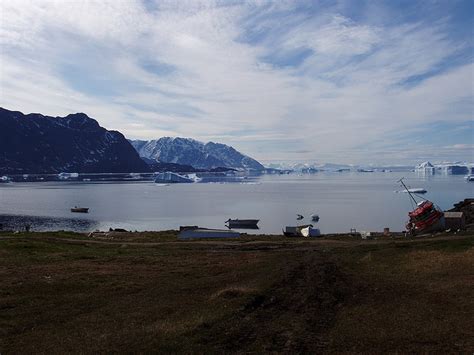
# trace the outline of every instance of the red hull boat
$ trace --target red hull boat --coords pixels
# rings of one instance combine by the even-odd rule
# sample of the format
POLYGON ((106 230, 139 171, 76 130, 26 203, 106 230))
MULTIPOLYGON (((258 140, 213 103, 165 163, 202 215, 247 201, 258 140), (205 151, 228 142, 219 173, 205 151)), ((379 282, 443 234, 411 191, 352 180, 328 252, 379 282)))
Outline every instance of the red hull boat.
POLYGON ((417 207, 412 211, 408 213, 409 219, 408 223, 406 224, 406 228, 409 234, 414 235, 427 233, 444 230, 445 226, 445 220, 443 212, 429 200, 423 200, 417 203, 412 193, 406 186, 401 179, 400 181, 417 207))

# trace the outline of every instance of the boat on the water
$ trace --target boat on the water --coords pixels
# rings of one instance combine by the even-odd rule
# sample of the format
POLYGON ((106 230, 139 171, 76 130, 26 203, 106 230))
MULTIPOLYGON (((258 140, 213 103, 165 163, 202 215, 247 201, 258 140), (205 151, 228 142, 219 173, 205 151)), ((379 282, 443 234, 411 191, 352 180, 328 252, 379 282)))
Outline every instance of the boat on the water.
POLYGON ((404 191, 406 193, 423 194, 427 193, 427 190, 423 188, 410 188, 404 191))
POLYGON ((474 181, 474 175, 470 175, 472 174, 468 175, 464 177, 466 181, 470 182, 474 181))
POLYGON ((224 222, 227 224, 229 228, 252 229, 258 229, 257 225, 259 221, 258 219, 228 219, 228 220, 224 222))
POLYGON ((72 208, 71 207, 71 212, 76 213, 87 213, 89 212, 89 208, 81 207, 74 206, 76 207, 72 208))
POLYGON ((413 192, 409 191, 402 179, 399 180, 416 206, 412 211, 408 213, 409 219, 406 225, 407 232, 412 235, 415 235, 440 231, 445 229, 445 222, 444 213, 432 202, 428 200, 424 200, 417 202, 413 196, 413 192))

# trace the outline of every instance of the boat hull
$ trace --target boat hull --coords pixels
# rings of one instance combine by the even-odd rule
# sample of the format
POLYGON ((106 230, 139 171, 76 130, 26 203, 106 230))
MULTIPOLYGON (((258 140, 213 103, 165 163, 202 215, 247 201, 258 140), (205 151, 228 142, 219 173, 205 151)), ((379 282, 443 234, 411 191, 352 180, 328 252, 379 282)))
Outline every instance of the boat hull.
POLYGON ((434 206, 431 201, 422 201, 419 205, 415 210, 409 213, 410 220, 407 224, 407 231, 413 235, 429 233, 444 230, 445 226, 445 222, 444 213, 434 206))
POLYGON ((259 221, 258 219, 236 219, 234 220, 230 219, 225 223, 227 224, 229 228, 253 229, 258 229, 257 225, 259 221))
POLYGON ((71 208, 71 212, 74 213, 87 213, 89 212, 89 208, 71 208))

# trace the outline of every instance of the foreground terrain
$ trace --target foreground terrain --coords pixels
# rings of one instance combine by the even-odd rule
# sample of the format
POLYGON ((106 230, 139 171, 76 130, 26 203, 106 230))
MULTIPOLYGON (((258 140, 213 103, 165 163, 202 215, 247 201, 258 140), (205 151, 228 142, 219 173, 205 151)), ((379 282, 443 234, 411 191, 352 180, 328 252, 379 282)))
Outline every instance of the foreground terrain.
POLYGON ((451 235, 422 239, 386 239, 363 241, 346 236, 313 240, 289 239, 269 236, 247 237, 236 240, 176 241, 176 232, 125 234, 91 239, 81 234, 59 233, 0 234, 0 353, 129 352, 198 352, 205 353, 240 352, 376 352, 397 351, 474 352, 474 234, 451 235))

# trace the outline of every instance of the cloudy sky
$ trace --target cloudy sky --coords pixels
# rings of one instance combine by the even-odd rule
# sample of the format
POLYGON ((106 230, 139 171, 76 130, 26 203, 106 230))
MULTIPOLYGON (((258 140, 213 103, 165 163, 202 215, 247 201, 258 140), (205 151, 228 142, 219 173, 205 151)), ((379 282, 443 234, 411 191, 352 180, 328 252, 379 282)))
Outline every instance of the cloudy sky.
POLYGON ((262 161, 276 160, 351 163, 414 163, 424 160, 474 160, 474 65, 474 1, 445 0, 441 1, 324 1, 158 1, 2 0, 0 4, 0 105, 8 109, 58 116, 83 111, 107 128, 119 130, 131 139, 151 139, 166 136, 181 136, 226 143, 262 161))

